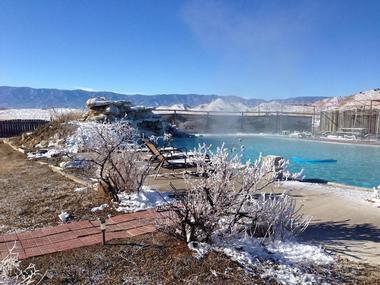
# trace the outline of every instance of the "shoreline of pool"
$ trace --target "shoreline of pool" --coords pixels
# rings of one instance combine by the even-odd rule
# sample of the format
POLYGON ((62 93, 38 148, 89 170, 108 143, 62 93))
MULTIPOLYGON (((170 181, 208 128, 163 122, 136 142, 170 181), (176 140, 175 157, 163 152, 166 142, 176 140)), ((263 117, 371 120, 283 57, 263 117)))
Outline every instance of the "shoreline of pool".
POLYGON ((244 137, 268 137, 284 139, 291 140, 296 140, 323 143, 339 144, 346 145, 351 145, 369 147, 380 147, 380 141, 362 141, 342 140, 334 139, 308 138, 303 138, 291 137, 283 135, 278 134, 256 133, 228 133, 224 134, 220 133, 208 133, 200 134, 202 133, 193 134, 196 138, 209 137, 237 137, 235 136, 244 137))

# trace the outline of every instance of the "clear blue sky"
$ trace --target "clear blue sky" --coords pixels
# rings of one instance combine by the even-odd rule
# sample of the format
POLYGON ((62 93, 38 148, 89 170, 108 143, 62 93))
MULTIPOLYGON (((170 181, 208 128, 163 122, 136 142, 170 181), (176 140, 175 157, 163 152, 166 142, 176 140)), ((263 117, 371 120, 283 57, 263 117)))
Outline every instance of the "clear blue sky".
POLYGON ((297 96, 340 96, 363 90, 380 87, 380 0, 345 0, 263 1, 246 0, 215 1, 199 0, 195 1, 93 0, 0 0, 0 85, 41 87, 70 89, 83 88, 131 93, 155 94, 164 93, 189 93, 235 95, 251 98, 281 98, 297 96))

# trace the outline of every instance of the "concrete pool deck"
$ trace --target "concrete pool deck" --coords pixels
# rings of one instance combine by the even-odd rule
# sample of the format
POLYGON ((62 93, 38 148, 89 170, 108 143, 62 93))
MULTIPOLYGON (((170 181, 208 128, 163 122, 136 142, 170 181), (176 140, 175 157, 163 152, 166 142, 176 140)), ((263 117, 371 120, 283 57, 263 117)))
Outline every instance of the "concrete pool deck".
MULTIPOLYGON (((369 263, 375 265, 380 265, 380 208, 373 203, 366 201, 366 197, 370 196, 371 192, 363 189, 350 186, 338 185, 302 183, 298 182, 286 182, 278 188, 272 190, 279 192, 286 190, 291 190, 290 194, 296 199, 299 205, 303 205, 301 210, 304 214, 312 217, 312 221, 308 229, 302 234, 301 238, 303 241, 322 245, 328 250, 338 255, 354 261, 369 263)), ((170 184, 171 182, 178 191, 185 190, 184 181, 181 174, 173 174, 167 173, 154 178, 154 176, 148 178, 146 184, 161 191, 172 191, 170 184)))

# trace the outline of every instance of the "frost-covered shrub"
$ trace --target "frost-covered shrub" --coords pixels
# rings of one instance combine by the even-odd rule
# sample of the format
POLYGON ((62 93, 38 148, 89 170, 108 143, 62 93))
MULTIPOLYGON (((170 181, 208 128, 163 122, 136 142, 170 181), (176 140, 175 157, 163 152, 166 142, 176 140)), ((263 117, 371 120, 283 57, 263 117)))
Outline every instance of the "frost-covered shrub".
POLYGON ((114 200, 118 201, 117 193, 122 192, 130 192, 139 191, 148 172, 149 166, 148 162, 143 160, 141 152, 137 151, 140 146, 138 144, 138 132, 126 122, 104 123, 94 123, 82 123, 77 130, 75 135, 68 140, 72 152, 85 152, 89 155, 88 161, 97 167, 99 180, 102 187, 109 192, 114 200))
POLYGON ((177 202, 168 205, 168 212, 162 215, 163 221, 159 220, 159 225, 163 225, 162 229, 188 242, 211 242, 213 238, 221 238, 236 235, 244 235, 266 237, 276 239, 282 239, 302 231, 308 223, 308 219, 304 219, 302 215, 298 213, 293 199, 285 193, 277 196, 275 194, 265 195, 260 194, 279 177, 288 177, 292 176, 286 171, 286 163, 282 160, 275 164, 261 157, 253 163, 248 162, 244 164, 241 163, 241 153, 233 154, 222 146, 213 153, 204 145, 195 150, 194 159, 196 166, 196 173, 191 175, 185 175, 186 195, 177 198, 177 202), (211 153, 208 160, 208 153, 211 153))
POLYGON ((36 269, 34 264, 29 264, 25 269, 21 269, 21 263, 18 259, 16 254, 11 250, 9 254, 4 259, 0 260, 0 285, 24 285, 35 284, 43 277, 41 273, 36 269))
POLYGON ((251 207, 251 211, 254 210, 256 214, 255 219, 246 221, 245 228, 251 235, 256 236, 268 237, 274 240, 284 240, 299 234, 304 231, 310 222, 310 218, 304 216, 299 212, 300 208, 297 208, 295 200, 286 193, 283 193, 279 195, 271 194, 267 195, 263 194, 260 199, 253 201, 254 205, 251 207))
POLYGON ((77 121, 81 120, 84 114, 84 110, 72 109, 54 109, 54 108, 50 110, 50 121, 57 123, 65 123, 73 121, 77 121))
POLYGON ((378 199, 380 199, 380 185, 378 186, 373 188, 373 195, 372 193, 373 198, 378 199))

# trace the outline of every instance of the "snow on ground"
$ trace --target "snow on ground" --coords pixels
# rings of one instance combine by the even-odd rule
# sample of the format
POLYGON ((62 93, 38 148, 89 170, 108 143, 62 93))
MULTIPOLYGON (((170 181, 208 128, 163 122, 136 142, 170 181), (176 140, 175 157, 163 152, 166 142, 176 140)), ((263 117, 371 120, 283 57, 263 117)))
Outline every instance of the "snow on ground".
POLYGON ((50 150, 39 151, 27 153, 27 158, 30 159, 50 158, 57 156, 64 152, 64 150, 62 149, 48 149, 50 150))
MULTIPOLYGON (((30 159, 50 158, 61 154, 68 153, 74 154, 78 153, 81 147, 85 144, 93 142, 93 138, 96 134, 94 127, 99 123, 91 122, 80 122, 74 121, 69 123, 71 124, 77 127, 77 128, 74 134, 66 138, 66 139, 63 145, 58 144, 54 138, 50 138, 48 144, 50 148, 46 149, 40 145, 36 145, 37 148, 43 148, 34 152, 28 153, 27 156, 30 159)), ((86 162, 82 160, 76 160, 69 162, 63 162, 60 166, 63 168, 82 168, 86 166, 86 162)), ((107 128, 112 129, 112 125, 103 125, 107 128)), ((112 133, 110 130, 110 134, 112 135, 112 133)))
POLYGON ((173 198, 171 198, 169 193, 159 192, 147 186, 142 186, 142 189, 137 193, 119 193, 118 195, 120 202, 116 204, 116 210, 120 212, 135 212, 151 208, 160 207, 158 206, 164 205, 169 202, 169 203, 173 201, 173 198))
POLYGON ((70 123, 77 127, 75 133, 66 139, 65 144, 66 148, 69 153, 77 153, 86 145, 92 145, 96 144, 95 138, 99 137, 98 130, 100 126, 110 139, 119 140, 120 134, 115 129, 113 124, 105 124, 94 122, 80 122, 74 121, 70 123))
POLYGON ((86 167, 89 163, 85 160, 75 159, 74 160, 61 162, 59 166, 64 169, 82 169, 86 167))
POLYGON ((91 212, 94 212, 101 211, 109 207, 109 205, 105 203, 106 204, 103 204, 97 207, 93 207, 91 210, 91 212))
POLYGON ((58 109, 10 109, 0 110, 0 120, 22 119, 37 119, 50 121, 52 117, 55 114, 62 114, 71 112, 76 111, 80 111, 80 109, 60 108, 56 108, 58 109))
POLYGON ((332 264, 335 259, 320 247, 301 243, 294 241, 286 241, 264 242, 260 239, 236 237, 233 237, 227 240, 215 240, 213 245, 201 243, 189 243, 189 248, 195 252, 195 256, 199 258, 211 251, 215 251, 223 253, 243 266, 246 270, 251 271, 254 269, 258 269, 262 270, 262 277, 269 280, 275 280, 282 284, 321 284, 321 278, 316 274, 307 273, 306 268, 314 265, 319 266, 326 266, 332 264))
POLYGON ((374 206, 380 208, 380 185, 378 186, 373 188, 373 192, 371 196, 368 199, 369 201, 374 203, 374 206))
POLYGON ((88 188, 86 187, 78 187, 74 189, 74 192, 84 192, 88 190, 88 188))
POLYGON ((331 183, 325 184, 309 183, 294 181, 287 181, 282 184, 288 189, 311 190, 317 191, 321 193, 333 193, 337 196, 347 198, 353 201, 362 203, 375 207, 380 207, 380 199, 376 200, 374 197, 377 191, 368 189, 357 187, 331 183))

